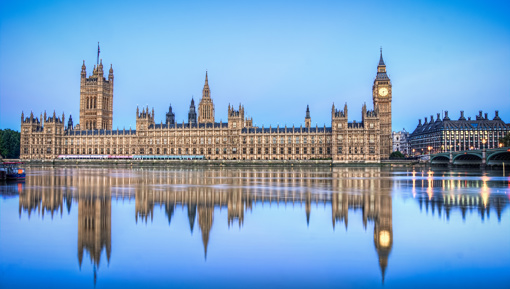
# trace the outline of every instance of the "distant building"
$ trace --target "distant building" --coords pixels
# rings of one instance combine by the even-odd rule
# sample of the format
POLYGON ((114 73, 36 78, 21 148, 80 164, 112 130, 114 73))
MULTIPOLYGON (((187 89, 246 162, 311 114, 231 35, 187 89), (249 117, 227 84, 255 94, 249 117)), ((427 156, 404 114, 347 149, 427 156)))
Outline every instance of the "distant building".
POLYGON ((404 129, 401 131, 396 132, 396 131, 392 132, 393 146, 393 152, 398 151, 399 151, 405 155, 409 155, 410 153, 409 135, 411 134, 404 129))
POLYGON ((442 120, 439 113, 434 121, 432 114, 429 121, 425 117, 423 125, 420 118, 418 125, 409 138, 411 149, 413 154, 425 154, 430 152, 435 153, 443 151, 460 151, 473 149, 492 148, 498 147, 498 142, 499 138, 504 137, 510 130, 510 125, 505 123, 499 116, 498 111, 495 111, 495 115, 493 119, 489 119, 486 112, 483 116, 482 111, 473 119, 464 117, 464 111, 460 111, 460 118, 457 120, 451 120, 448 115, 448 111, 446 111, 442 120))

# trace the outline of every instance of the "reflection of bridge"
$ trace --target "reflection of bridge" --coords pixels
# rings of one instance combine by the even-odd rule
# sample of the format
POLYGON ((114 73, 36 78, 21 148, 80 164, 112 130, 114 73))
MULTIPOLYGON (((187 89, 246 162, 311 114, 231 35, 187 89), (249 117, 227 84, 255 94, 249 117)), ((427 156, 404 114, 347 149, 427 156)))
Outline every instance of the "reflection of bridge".
POLYGON ((510 164, 510 147, 505 147, 501 148, 476 150, 456 151, 439 153, 431 155, 431 164, 456 165, 479 165, 483 166, 488 165, 502 165, 503 163, 510 164))

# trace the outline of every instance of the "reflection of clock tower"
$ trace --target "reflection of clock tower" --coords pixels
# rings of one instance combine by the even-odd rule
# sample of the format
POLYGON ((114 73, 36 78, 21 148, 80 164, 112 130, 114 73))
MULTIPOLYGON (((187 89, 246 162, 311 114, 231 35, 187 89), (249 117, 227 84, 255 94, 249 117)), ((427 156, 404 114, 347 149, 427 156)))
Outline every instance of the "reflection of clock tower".
POLYGON ((382 281, 384 284, 385 275, 388 264, 388 260, 392 249, 393 243, 392 214, 392 199, 391 195, 382 193, 378 196, 378 200, 376 206, 378 208, 377 217, 375 218, 374 233, 374 243, 379 259, 379 264, 381 271, 382 277, 382 281))
POLYGON ((380 122, 381 145, 380 150, 381 159, 388 159, 392 149, 392 139, 391 141, 392 125, 391 105, 392 97, 392 87, 391 82, 386 72, 386 66, 383 60, 382 53, 382 49, 381 47, 380 61, 377 70, 377 75, 373 85, 373 95, 374 109, 378 110, 380 122))

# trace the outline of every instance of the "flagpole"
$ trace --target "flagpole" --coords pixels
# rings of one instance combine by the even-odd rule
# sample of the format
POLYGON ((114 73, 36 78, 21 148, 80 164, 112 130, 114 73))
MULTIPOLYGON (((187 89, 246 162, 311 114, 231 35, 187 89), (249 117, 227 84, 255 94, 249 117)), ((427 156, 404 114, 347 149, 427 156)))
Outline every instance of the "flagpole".
POLYGON ((97 61, 97 65, 99 65, 99 60, 100 48, 99 43, 98 41, 98 46, 97 61))

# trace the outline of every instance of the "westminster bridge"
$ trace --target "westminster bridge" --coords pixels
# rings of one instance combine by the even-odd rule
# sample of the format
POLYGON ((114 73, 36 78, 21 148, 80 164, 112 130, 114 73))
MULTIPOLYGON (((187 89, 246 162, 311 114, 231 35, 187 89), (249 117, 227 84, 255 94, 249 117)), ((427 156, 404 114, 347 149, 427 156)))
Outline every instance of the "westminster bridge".
POLYGON ((491 166, 501 166, 504 164, 510 164, 510 147, 500 147, 502 148, 472 150, 456 151, 444 152, 430 155, 430 160, 431 164, 436 165, 468 165, 491 166))

